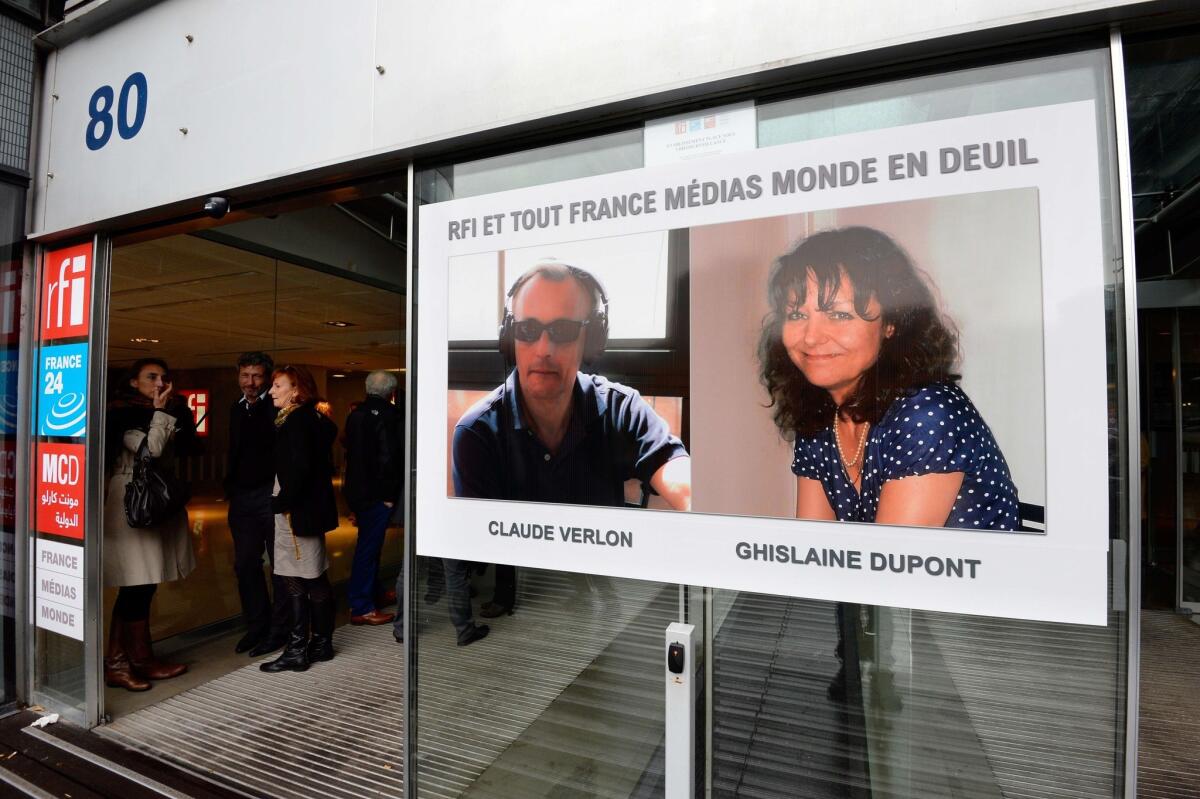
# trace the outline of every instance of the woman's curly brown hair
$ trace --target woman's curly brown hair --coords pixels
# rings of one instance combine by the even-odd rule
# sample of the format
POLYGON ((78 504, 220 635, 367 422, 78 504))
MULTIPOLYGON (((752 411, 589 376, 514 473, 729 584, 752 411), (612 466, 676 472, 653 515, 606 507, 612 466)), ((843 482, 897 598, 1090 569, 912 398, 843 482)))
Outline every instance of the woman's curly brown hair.
POLYGON ((770 311, 764 318, 758 348, 761 381, 769 393, 774 420, 785 439, 813 435, 829 426, 836 406, 826 390, 812 385, 790 359, 780 335, 792 292, 801 304, 806 301, 809 274, 814 277, 818 288, 818 308, 825 309, 833 304, 844 273, 854 289, 853 306, 858 317, 873 321, 866 311, 873 296, 880 304, 883 325, 893 327, 892 335, 882 340, 880 355, 841 408, 854 421, 876 423, 894 401, 928 384, 959 379, 952 369, 958 353, 958 337, 951 322, 941 317, 928 282, 898 245, 885 234, 872 228, 860 226, 822 231, 802 240, 773 263, 768 284, 770 311))

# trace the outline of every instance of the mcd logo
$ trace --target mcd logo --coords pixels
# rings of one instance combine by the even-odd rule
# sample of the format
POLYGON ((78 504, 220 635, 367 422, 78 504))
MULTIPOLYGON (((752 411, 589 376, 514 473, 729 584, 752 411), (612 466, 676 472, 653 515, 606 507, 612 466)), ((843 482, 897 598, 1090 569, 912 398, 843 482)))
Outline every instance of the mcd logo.
POLYGON ((84 538, 85 448, 83 444, 61 444, 39 443, 37 447, 36 518, 36 528, 38 532, 78 539, 84 538))
POLYGON ((43 340, 87 336, 89 332, 91 271, 93 262, 92 245, 88 243, 46 253, 43 265, 42 292, 42 315, 41 336, 43 340))
POLYGON ((42 452, 42 482, 48 485, 56 485, 66 487, 72 487, 77 485, 82 476, 82 466, 79 454, 58 452, 42 452))

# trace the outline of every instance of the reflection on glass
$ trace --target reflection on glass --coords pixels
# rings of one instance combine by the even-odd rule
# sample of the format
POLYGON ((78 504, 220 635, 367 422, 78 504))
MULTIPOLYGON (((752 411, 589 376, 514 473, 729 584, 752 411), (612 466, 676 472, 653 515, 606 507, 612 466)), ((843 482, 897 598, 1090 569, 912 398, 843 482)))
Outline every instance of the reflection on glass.
POLYGON ((451 258, 448 279, 449 337, 451 341, 495 341, 502 318, 506 295, 518 278, 537 263, 556 262, 577 266, 589 272, 601 283, 610 302, 609 339, 662 339, 667 332, 669 235, 666 230, 647 233, 562 243, 540 247, 528 247, 496 252, 464 255, 451 258))
MULTIPOLYGON (((488 621, 493 627, 490 637, 466 647, 455 646, 455 631, 449 620, 440 558, 416 558, 418 578, 410 610, 417 634, 416 731, 410 745, 417 746, 417 779, 423 797, 487 796, 496 799, 525 799, 542 796, 662 796, 663 690, 660 652, 664 627, 678 619, 678 588, 672 585, 522 568, 516 613, 488 621)), ((472 573, 473 593, 490 597, 491 568, 472 573)))

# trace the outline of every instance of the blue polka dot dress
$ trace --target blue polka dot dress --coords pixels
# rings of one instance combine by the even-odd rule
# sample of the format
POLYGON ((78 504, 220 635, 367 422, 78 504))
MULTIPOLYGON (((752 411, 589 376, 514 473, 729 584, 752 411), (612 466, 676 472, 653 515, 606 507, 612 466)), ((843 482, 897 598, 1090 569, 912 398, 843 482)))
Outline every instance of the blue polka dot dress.
POLYGON ((797 476, 819 480, 838 520, 874 523, 881 489, 885 482, 923 474, 962 472, 965 477, 945 527, 1015 531, 1019 525, 1018 495, 1005 460, 991 432, 972 402, 956 384, 936 383, 895 401, 868 434, 860 491, 856 489, 841 466, 832 427, 795 442, 792 470, 797 476))

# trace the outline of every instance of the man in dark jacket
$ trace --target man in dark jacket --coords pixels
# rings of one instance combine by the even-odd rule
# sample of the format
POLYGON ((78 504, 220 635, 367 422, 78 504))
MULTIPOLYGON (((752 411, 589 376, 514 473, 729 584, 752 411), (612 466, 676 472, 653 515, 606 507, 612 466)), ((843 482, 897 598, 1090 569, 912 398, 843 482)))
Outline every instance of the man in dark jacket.
POLYGON ((345 424, 346 471, 343 494, 354 517, 358 533, 348 590, 352 624, 382 625, 392 622, 396 615, 376 608, 378 566, 387 526, 401 492, 403 467, 403 455, 399 442, 400 423, 398 411, 391 401, 397 385, 396 377, 390 371, 373 371, 366 379, 366 399, 351 411, 345 424))
POLYGON ((263 551, 272 558, 274 547, 274 522, 271 505, 275 466, 273 458, 275 409, 270 399, 266 397, 274 364, 270 356, 262 352, 246 352, 237 359, 238 381, 242 395, 233 405, 230 412, 228 460, 224 486, 228 503, 228 521, 234 545, 234 564, 247 632, 236 645, 236 652, 247 652, 256 657, 282 648, 289 624, 286 594, 274 579, 274 602, 268 591, 263 571, 263 551))

